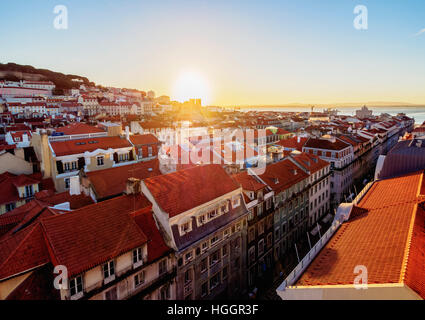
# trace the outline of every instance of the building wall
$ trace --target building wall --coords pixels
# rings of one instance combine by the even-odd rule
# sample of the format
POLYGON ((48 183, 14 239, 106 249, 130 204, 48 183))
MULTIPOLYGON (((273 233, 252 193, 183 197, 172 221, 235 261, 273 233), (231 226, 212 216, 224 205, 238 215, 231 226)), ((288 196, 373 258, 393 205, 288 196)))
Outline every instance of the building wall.
POLYGON ((0 154, 0 174, 5 172, 9 172, 16 175, 25 174, 32 174, 33 172, 33 165, 29 162, 28 162, 21 158, 8 152, 4 152, 6 153, 0 154))

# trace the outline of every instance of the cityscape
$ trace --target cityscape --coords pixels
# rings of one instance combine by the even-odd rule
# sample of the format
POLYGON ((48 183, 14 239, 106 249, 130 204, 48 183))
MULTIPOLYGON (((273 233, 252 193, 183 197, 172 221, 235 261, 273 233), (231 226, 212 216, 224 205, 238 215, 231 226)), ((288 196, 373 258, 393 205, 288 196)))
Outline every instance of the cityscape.
MULTIPOLYGON (((98 66, 107 58, 101 57, 73 70, 71 57, 57 55, 55 64, 48 63, 51 52, 42 59, 34 48, 34 55, 15 54, 17 45, 6 37, 2 51, 10 51, 0 62, 0 300, 181 300, 190 300, 255 302, 301 300, 425 300, 425 117, 425 94, 408 83, 397 92, 383 79, 376 95, 359 85, 352 92, 350 79, 334 85, 335 95, 329 97, 327 88, 309 88, 309 80, 300 92, 282 80, 281 86, 289 91, 282 95, 271 84, 269 92, 260 86, 255 97, 252 87, 240 88, 255 75, 238 69, 252 67, 260 78, 264 75, 254 66, 245 65, 242 58, 229 73, 222 93, 213 84, 229 61, 215 64, 218 72, 200 72, 189 69, 177 75, 173 86, 157 86, 159 74, 144 73, 136 82, 130 67, 117 74, 115 63, 126 67, 126 52, 120 52, 120 61, 111 59, 116 49, 106 52, 110 66, 98 66), (364 96, 351 96, 358 89, 364 96), (238 83, 231 95, 233 79, 238 83)), ((73 20, 73 11, 85 5, 78 2, 62 5, 53 1, 47 5, 51 30, 73 43, 77 20, 73 20)), ((367 6, 355 7, 350 3, 350 32, 367 32, 367 6)), ((214 11, 227 4, 206 2, 192 24, 206 28, 201 21, 205 12, 222 15, 214 11)), ((148 70, 168 53, 141 54, 140 65, 148 70)), ((111 33, 110 45, 128 50, 126 37, 111 33)), ((168 17, 168 5, 148 3, 146 11, 162 8, 168 17)), ((423 29, 413 37, 421 43, 417 51, 425 50, 423 29)), ((261 12, 277 4, 273 1, 257 8, 261 12)), ((162 25, 154 36, 171 32, 162 25)), ((165 83, 174 71, 161 73, 165 83)), ((425 79, 413 74, 419 88, 425 79)), ((372 67, 366 72, 370 78, 377 75, 372 67)), ((196 31, 188 33, 188 38, 198 39, 196 31)), ((295 15, 290 1, 283 1, 295 15)), ((112 7, 103 8, 109 17, 112 7)), ((53 38, 39 41, 54 44, 53 38)), ((177 50, 175 63, 182 61, 177 50)), ((20 8, 11 4, 10 13, 20 8)), ((335 2, 323 1, 325 6, 335 2)))

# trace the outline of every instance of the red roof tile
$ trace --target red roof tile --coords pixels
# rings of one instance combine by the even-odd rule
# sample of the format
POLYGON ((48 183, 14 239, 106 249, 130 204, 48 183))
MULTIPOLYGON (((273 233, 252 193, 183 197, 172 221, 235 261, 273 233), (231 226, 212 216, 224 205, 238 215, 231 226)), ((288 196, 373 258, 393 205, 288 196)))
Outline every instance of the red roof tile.
POLYGON ((131 144, 126 139, 116 136, 106 137, 92 138, 71 140, 50 142, 51 145, 56 155, 59 156, 83 153, 87 151, 91 152, 100 149, 106 150, 110 148, 114 149, 119 148, 131 147, 131 144))
POLYGON ((257 180, 253 175, 249 175, 246 171, 232 176, 237 182, 238 183, 242 186, 243 190, 253 191, 257 191, 262 189, 266 187, 267 186, 263 183, 258 181, 257 180))
POLYGON ((172 250, 168 247, 165 242, 158 227, 158 225, 153 217, 152 206, 146 208, 133 213, 132 215, 135 221, 139 227, 148 238, 148 262, 151 262, 165 255, 172 250))
POLYGON ((330 150, 342 150, 349 147, 351 145, 347 143, 342 141, 337 138, 336 137, 335 142, 331 142, 330 140, 325 139, 309 138, 305 144, 304 147, 309 148, 323 149, 330 150))
POLYGON ((105 132, 105 131, 99 128, 80 122, 75 122, 63 127, 56 128, 56 132, 61 132, 67 135, 85 134, 94 133, 105 132))
POLYGON ((288 139, 284 139, 277 142, 275 143, 285 148, 299 150, 297 151, 302 151, 302 148, 306 142, 308 138, 300 137, 295 137, 297 136, 288 139), (298 141, 299 138, 299 143, 298 141))
POLYGON ((211 164, 209 165, 199 166, 147 179, 143 181, 160 207, 172 217, 231 192, 239 188, 237 184, 225 171, 220 165, 211 164))
POLYGON ((101 199, 122 194, 125 191, 128 178, 134 177, 142 180, 151 177, 161 175, 161 172, 159 168, 159 159, 155 159, 149 161, 123 166, 101 170, 88 172, 86 174, 90 182, 93 187, 98 199, 101 199))
POLYGON ((266 167, 266 171, 261 175, 258 176, 277 193, 287 189, 308 177, 306 173, 291 161, 288 159, 282 161, 271 164, 266 167))
MULTIPOLYGON (((408 241, 411 231, 410 227, 414 218, 418 202, 423 200, 422 196, 418 196, 423 175, 421 172, 405 176, 376 182, 362 199, 348 221, 342 225, 306 270, 296 284, 298 286, 352 284, 354 277, 353 271, 356 265, 363 265, 368 268, 368 284, 377 284, 400 283, 403 278, 405 260, 408 241)), ((413 255, 416 260, 409 263, 412 268, 424 258, 417 248, 424 240, 419 232, 415 243, 410 248, 409 256, 413 255)), ((418 280, 418 274, 410 270, 411 280, 423 289, 423 282, 418 280)), ((425 275, 422 271, 421 275, 423 280, 425 275)), ((418 223, 422 223, 419 218, 418 223)))
POLYGON ((147 242, 147 238, 128 213, 144 208, 151 203, 142 195, 132 195, 119 197, 84 207, 69 213, 43 219, 42 224, 52 255, 53 265, 60 264, 67 266, 69 275, 73 276, 85 271, 133 249, 147 242))
POLYGON ((156 136, 155 136, 152 134, 145 134, 139 135, 141 134, 135 134, 137 135, 132 135, 130 136, 130 140, 133 144, 138 145, 155 144, 160 143, 156 136))

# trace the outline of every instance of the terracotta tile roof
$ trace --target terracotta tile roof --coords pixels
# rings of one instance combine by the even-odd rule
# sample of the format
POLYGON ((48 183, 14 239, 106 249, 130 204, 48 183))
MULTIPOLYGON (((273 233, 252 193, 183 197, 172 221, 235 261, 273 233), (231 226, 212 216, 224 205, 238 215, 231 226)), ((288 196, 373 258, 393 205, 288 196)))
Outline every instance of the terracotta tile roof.
POLYGON ((131 147, 130 142, 123 138, 116 136, 110 137, 104 137, 81 139, 70 140, 62 141, 54 141, 50 143, 56 155, 59 156, 83 153, 87 151, 91 152, 95 150, 100 149, 106 150, 110 148, 115 149, 120 148, 131 147))
POLYGON ((130 136, 130 140, 133 144, 138 145, 155 144, 160 143, 156 136, 155 136, 152 134, 145 134, 139 135, 141 134, 135 134, 137 135, 132 135, 130 136))
POLYGON ((99 128, 80 122, 75 122, 65 126, 56 128, 56 132, 61 132, 67 135, 85 134, 94 133, 105 132, 105 131, 99 128))
POLYGON ((21 230, 12 236, 7 236, 0 241, 0 280, 42 265, 47 263, 50 261, 47 249, 45 245, 41 228, 39 224, 36 224, 21 230))
POLYGON ((302 148, 308 139, 309 138, 301 137, 299 139, 300 141, 298 142, 298 137, 293 137, 288 139, 284 139, 277 142, 275 143, 285 148, 299 150, 297 151, 302 151, 302 148))
POLYGON ((336 138, 334 143, 329 140, 325 139, 309 138, 305 144, 304 147, 309 148, 323 149, 330 150, 342 150, 350 146, 349 144, 340 140, 336 138))
POLYGON ((126 188, 127 178, 134 177, 142 180, 151 177, 161 175, 161 172, 159 168, 159 159, 154 159, 149 161, 123 166, 101 170, 88 172, 86 174, 95 192, 98 199, 101 199, 122 194, 126 188))
POLYGON ((406 254, 409 258, 407 265, 407 283, 411 284, 414 290, 423 294, 425 274, 421 268, 417 268, 418 264, 423 263, 423 213, 419 213, 415 221, 415 213, 419 203, 425 198, 419 194, 423 180, 423 172, 404 176, 375 182, 354 210, 349 220, 342 225, 306 270, 295 286, 353 284, 354 278, 353 270, 356 265, 364 265, 368 269, 368 284, 386 284, 403 282, 406 254), (415 226, 412 243, 409 248, 409 237, 412 233, 412 222, 415 226), (422 232, 420 229, 422 223, 422 232))
POLYGON ((152 206, 148 207, 133 213, 132 215, 136 223, 143 232, 148 238, 148 262, 152 262, 161 257, 172 251, 172 249, 167 246, 163 238, 156 222, 153 216, 152 206))
POLYGON ((186 169, 168 174, 146 179, 144 183, 151 193, 160 207, 172 217, 231 192, 240 188, 237 184, 225 171, 220 165, 210 164, 186 169))
POLYGON ((266 171, 261 175, 258 176, 271 188, 277 193, 287 189, 299 182, 307 178, 308 176, 307 174, 290 160, 288 159, 282 161, 271 164, 266 167, 266 171))
POLYGON ((407 285, 413 290, 419 294, 425 300, 425 212, 424 203, 422 202, 418 207, 414 226, 412 234, 407 266, 404 280, 407 285))
POLYGON ((263 183, 257 180, 253 175, 250 175, 245 171, 238 174, 232 176, 237 182, 238 183, 242 186, 243 190, 253 191, 257 191, 262 189, 266 187, 267 186, 263 183))
POLYGON ((53 267, 50 263, 36 270, 14 289, 6 298, 6 300, 59 300, 61 299, 59 291, 52 286, 54 279, 53 267))
POLYGON ((41 223, 44 230, 54 265, 61 264, 67 266, 70 277, 85 271, 133 249, 147 242, 147 237, 139 228, 129 213, 144 208, 151 204, 143 195, 131 195, 119 197, 87 206, 69 213, 43 219, 41 223))
POLYGON ((312 174, 330 165, 330 163, 324 160, 323 160, 318 156, 317 156, 303 152, 304 153, 298 154, 291 154, 292 159, 293 159, 312 174))
POLYGON ((35 194, 35 198, 41 200, 46 203, 52 206, 63 203, 68 202, 70 203, 70 209, 77 209, 94 203, 91 197, 87 196, 82 193, 79 195, 70 195, 69 191, 64 192, 55 194, 54 190, 44 190, 35 194))

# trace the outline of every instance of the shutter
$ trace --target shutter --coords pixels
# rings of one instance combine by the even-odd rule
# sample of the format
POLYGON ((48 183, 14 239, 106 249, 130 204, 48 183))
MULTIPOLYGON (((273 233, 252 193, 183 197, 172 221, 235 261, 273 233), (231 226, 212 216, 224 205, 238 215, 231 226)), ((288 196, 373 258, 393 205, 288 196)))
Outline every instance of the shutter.
POLYGON ((79 170, 84 168, 85 164, 85 159, 84 157, 80 157, 79 159, 78 157, 78 168, 79 170))
POLYGON ((64 172, 63 168, 63 164, 62 161, 58 160, 60 161, 56 161, 57 168, 58 174, 60 174, 64 172))
POLYGON ((114 158, 115 163, 118 163, 118 155, 116 151, 113 155, 113 160, 114 158))
POLYGON ((133 152, 131 150, 129 153, 129 160, 132 161, 134 160, 133 152))

